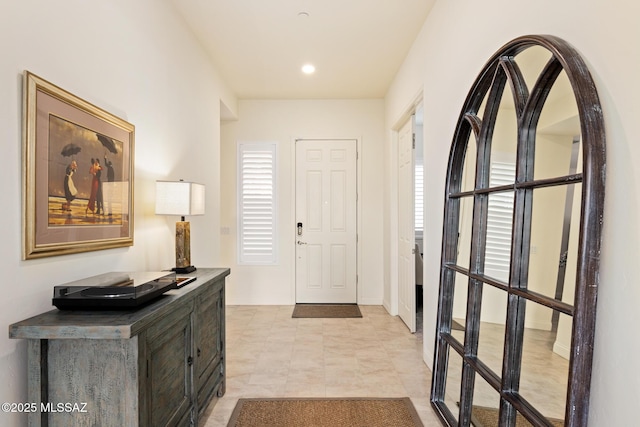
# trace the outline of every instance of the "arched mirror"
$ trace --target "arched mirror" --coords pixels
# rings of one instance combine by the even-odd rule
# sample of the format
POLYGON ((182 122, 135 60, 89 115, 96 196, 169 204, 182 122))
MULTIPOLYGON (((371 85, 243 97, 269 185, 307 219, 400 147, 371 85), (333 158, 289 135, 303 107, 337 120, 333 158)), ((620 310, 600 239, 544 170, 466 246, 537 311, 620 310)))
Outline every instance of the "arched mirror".
POLYGON ((605 138, 602 113, 595 86, 584 62, 569 44, 553 36, 523 36, 505 45, 489 60, 475 82, 465 102, 454 135, 449 161, 445 198, 444 229, 431 402, 445 426, 587 426, 604 194, 605 138))

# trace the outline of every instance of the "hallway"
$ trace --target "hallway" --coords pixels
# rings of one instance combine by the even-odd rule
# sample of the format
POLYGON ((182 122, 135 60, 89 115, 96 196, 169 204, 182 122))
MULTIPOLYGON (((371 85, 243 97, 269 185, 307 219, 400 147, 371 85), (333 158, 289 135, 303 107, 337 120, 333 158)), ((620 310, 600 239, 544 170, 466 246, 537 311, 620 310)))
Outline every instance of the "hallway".
POLYGON ((226 320, 227 354, 227 378, 226 393, 208 413, 200 427, 217 427, 226 425, 238 398, 265 397, 410 397, 425 426, 441 426, 429 403, 430 372, 422 359, 422 338, 420 333, 411 334, 399 318, 390 316, 382 306, 360 306, 364 318, 350 319, 291 319, 292 306, 227 306, 226 320))

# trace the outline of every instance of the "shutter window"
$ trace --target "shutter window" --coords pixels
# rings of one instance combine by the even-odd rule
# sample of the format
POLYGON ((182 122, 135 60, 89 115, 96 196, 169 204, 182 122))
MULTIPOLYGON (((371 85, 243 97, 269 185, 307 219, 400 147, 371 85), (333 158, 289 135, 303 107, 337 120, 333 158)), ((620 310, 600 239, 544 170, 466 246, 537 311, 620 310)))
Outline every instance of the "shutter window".
MULTIPOLYGON (((507 282, 510 265, 510 254, 511 246, 514 194, 513 190, 493 193, 489 197, 488 206, 487 229, 485 261, 485 274, 507 282)), ((513 184, 515 180, 515 163, 497 162, 491 162, 490 187, 495 187, 513 184)))
POLYGON ((238 148, 238 264, 275 264, 277 259, 276 242, 276 143, 270 142, 260 142, 256 143, 239 143, 238 148))
POLYGON ((424 205, 424 195, 423 197, 424 190, 423 165, 416 163, 414 173, 414 188, 415 210, 415 229, 416 233, 421 234, 423 231, 424 205))

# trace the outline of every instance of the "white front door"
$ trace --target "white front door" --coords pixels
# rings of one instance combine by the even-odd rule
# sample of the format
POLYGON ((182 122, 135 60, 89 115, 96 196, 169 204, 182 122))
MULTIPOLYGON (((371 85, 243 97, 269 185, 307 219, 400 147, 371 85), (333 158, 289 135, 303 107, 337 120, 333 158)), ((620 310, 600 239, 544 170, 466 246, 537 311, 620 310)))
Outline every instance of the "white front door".
POLYGON ((398 184, 398 219, 399 235, 398 250, 399 255, 398 266, 399 273, 398 282, 398 295, 399 315, 412 333, 416 331, 415 253, 414 190, 414 133, 412 116, 399 132, 398 145, 398 169, 399 173, 398 184))
POLYGON ((296 241, 296 303, 356 303, 357 273, 357 231, 356 222, 357 190, 356 177, 357 147, 356 140, 296 140, 296 147, 296 241))

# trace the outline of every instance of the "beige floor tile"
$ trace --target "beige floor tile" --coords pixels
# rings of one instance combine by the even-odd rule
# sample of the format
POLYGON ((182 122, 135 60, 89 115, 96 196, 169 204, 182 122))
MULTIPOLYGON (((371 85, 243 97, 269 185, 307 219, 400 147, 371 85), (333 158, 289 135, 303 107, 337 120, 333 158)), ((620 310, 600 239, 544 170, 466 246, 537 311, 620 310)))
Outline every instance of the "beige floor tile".
POLYGON ((293 306, 228 306, 226 314, 227 364, 227 392, 205 415, 199 427, 225 427, 239 397, 410 397, 426 427, 440 425, 429 403, 430 372, 423 361, 421 335, 411 334, 403 323, 380 306, 360 306, 364 318, 342 319, 291 319, 293 306))

